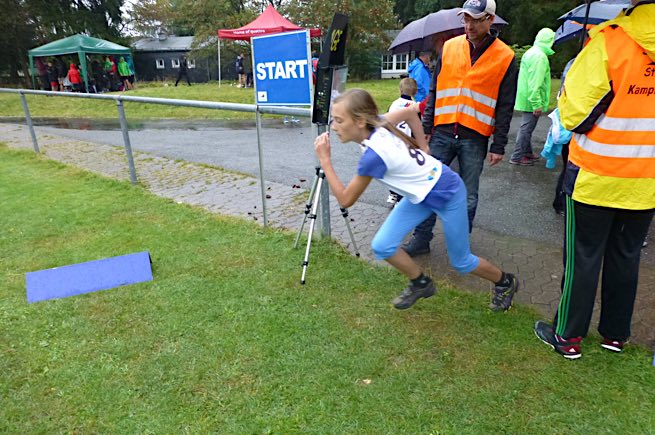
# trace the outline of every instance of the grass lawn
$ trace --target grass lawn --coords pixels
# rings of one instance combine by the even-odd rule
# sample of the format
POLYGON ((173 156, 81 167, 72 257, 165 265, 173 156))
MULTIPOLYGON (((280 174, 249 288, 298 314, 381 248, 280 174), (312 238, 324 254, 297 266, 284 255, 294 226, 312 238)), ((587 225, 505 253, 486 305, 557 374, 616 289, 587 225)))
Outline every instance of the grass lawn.
POLYGON ((650 351, 630 345, 622 355, 601 350, 596 336, 587 339, 582 360, 568 361, 550 351, 534 337, 531 328, 538 315, 529 307, 517 306, 506 314, 493 314, 486 309, 487 297, 443 286, 436 296, 403 313, 388 304, 405 283, 401 276, 389 268, 377 267, 355 258, 327 240, 314 243, 306 286, 299 285, 303 252, 292 248, 294 234, 262 228, 241 220, 225 218, 153 196, 142 188, 92 175, 34 155, 0 146, 0 213, 2 217, 0 273, 0 433, 393 433, 652 433, 655 423, 655 372, 650 351), (141 251, 152 252, 154 281, 63 299, 26 304, 25 272, 141 251))
MULTIPOLYGON (((156 82, 139 84, 138 89, 123 94, 138 96, 254 104, 253 88, 243 89, 237 88, 233 82, 224 81, 220 88, 216 82, 204 84, 195 84, 190 87, 182 84, 175 88, 171 82, 165 83, 156 82)), ((105 118, 117 119, 117 110, 114 101, 85 100, 61 97, 51 97, 28 95, 27 99, 31 115, 35 117, 86 118, 100 119, 105 118)), ((167 118, 190 119, 254 119, 254 114, 250 113, 213 110, 124 102, 126 114, 129 119, 154 119, 167 118)), ((399 95, 398 85, 399 80, 391 79, 389 80, 374 80, 348 83, 348 87, 359 87, 369 90, 377 101, 381 111, 386 111, 389 106, 399 95)), ((0 117, 24 117, 19 95, 0 93, 0 117)), ((551 108, 555 108, 555 97, 559 88, 560 80, 554 78, 552 87, 551 108)))

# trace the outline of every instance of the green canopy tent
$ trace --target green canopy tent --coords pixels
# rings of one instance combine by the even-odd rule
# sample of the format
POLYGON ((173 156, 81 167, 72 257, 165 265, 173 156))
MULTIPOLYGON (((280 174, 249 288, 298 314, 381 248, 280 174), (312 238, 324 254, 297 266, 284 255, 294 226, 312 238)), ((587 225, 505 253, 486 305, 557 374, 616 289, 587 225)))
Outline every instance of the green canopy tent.
POLYGON ((70 54, 77 54, 86 89, 88 90, 88 81, 86 55, 91 54, 118 55, 131 55, 130 49, 126 47, 104 40, 81 34, 71 36, 61 39, 30 50, 28 51, 30 68, 32 75, 32 83, 35 88, 35 81, 34 58, 39 57, 56 56, 70 54))

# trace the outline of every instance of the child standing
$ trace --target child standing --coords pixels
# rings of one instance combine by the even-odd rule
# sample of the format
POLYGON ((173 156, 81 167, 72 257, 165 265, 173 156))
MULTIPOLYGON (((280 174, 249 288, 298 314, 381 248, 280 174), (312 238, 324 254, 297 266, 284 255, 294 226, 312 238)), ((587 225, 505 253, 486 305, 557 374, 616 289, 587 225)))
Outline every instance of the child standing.
POLYGON ((437 213, 442 223, 450 263, 460 273, 470 273, 495 283, 489 308, 494 311, 505 311, 511 308, 513 297, 519 286, 518 281, 513 274, 504 272, 490 262, 471 253, 469 243, 466 189, 459 175, 428 154, 425 137, 419 134, 416 140, 400 132, 393 124, 405 121, 416 131, 420 131, 420 122, 413 107, 390 113, 381 118, 376 105, 369 93, 361 89, 350 89, 336 98, 332 105, 332 129, 343 143, 354 141, 364 146, 364 152, 359 162, 357 174, 346 186, 338 177, 332 165, 329 133, 322 134, 315 140, 315 150, 333 194, 342 208, 353 205, 374 178, 405 196, 390 213, 372 241, 372 249, 377 259, 383 259, 409 278, 409 285, 392 303, 396 309, 408 309, 419 299, 432 296, 436 289, 431 279, 423 274, 420 268, 405 251, 398 248, 404 237, 419 223, 432 213, 437 213))
MULTIPOLYGON (((388 112, 393 112, 412 106, 414 97, 418 90, 418 86, 415 80, 412 78, 407 77, 402 79, 399 84, 400 90, 400 97, 390 104, 388 112)), ((408 136, 412 138, 412 131, 407 122, 404 121, 395 126, 396 128, 408 136)), ((393 207, 402 197, 401 195, 390 189, 387 201, 393 207)))
POLYGON ((73 92, 80 92, 82 89, 82 79, 79 71, 74 63, 71 63, 67 78, 71 85, 73 92))
POLYGON ((59 86, 58 73, 57 68, 53 65, 52 61, 48 61, 47 64, 47 68, 48 78, 50 82, 51 90, 54 91, 60 91, 59 86))
POLYGON ((128 90, 132 89, 129 79, 131 72, 128 64, 123 56, 121 56, 117 67, 120 79, 123 85, 123 90, 128 90))

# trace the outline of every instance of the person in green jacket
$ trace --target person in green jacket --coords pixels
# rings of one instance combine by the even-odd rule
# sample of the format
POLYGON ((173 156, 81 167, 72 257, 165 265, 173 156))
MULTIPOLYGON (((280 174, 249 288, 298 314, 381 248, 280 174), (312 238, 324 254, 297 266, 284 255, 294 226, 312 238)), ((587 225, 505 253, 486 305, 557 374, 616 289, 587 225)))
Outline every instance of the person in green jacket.
POLYGON ((543 112, 547 111, 550 99, 551 87, 550 66, 548 57, 555 53, 552 49, 555 37, 555 32, 548 28, 543 28, 538 32, 533 47, 526 51, 521 60, 518 79, 517 92, 514 110, 522 112, 521 125, 517 136, 515 149, 510 159, 510 164, 526 166, 532 166, 539 157, 532 152, 531 137, 540 116, 543 112))
POLYGON ((118 71, 121 81, 123 84, 123 89, 125 90, 132 89, 132 86, 128 78, 131 76, 131 71, 129 65, 121 55, 118 64, 118 71))

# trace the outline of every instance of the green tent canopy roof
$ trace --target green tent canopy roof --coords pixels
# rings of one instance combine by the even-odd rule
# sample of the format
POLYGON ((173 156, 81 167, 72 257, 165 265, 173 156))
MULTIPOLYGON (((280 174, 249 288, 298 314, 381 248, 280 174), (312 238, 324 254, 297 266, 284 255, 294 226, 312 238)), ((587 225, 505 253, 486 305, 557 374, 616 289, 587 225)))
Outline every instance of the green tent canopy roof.
POLYGON ((102 54, 130 54, 130 49, 126 47, 104 40, 81 34, 71 36, 61 39, 30 50, 28 53, 30 57, 40 57, 79 53, 80 52, 102 54))

